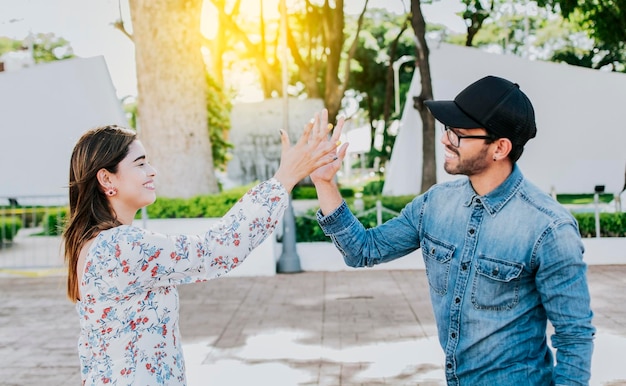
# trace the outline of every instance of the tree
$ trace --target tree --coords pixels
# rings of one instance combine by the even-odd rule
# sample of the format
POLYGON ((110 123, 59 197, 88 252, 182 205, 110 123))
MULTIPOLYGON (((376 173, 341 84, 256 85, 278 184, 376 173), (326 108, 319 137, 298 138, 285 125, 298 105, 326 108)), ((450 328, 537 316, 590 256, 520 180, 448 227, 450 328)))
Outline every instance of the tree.
MULTIPOLYGON (((397 119, 392 110, 395 92, 394 87, 394 74, 393 63, 402 56, 414 54, 414 38, 405 33, 410 25, 410 16, 408 12, 404 15, 395 15, 384 9, 369 9, 366 14, 359 40, 351 65, 351 75, 348 87, 358 93, 361 108, 367 112, 371 134, 370 150, 367 163, 370 168, 377 158, 382 166, 389 160, 394 143, 395 137, 390 131, 392 118, 397 119), (379 148, 375 147, 376 130, 381 121, 384 126, 382 146, 379 148)), ((408 62, 399 73, 400 96, 402 104, 412 78, 414 66, 414 62, 408 62)))
POLYGON ((418 110, 422 121, 422 126, 423 146, 422 150, 423 156, 423 165, 421 187, 422 192, 424 192, 437 182, 436 175, 435 136, 435 119, 425 106, 424 101, 433 99, 432 81, 429 62, 429 50, 426 40, 426 24, 421 9, 421 0, 411 0, 411 24, 415 33, 416 43, 415 54, 417 67, 420 73, 421 91, 419 95, 413 98, 413 102, 414 108, 418 110))
POLYGON ((495 0, 491 0, 489 8, 485 8, 480 0, 463 0, 463 2, 467 7, 461 16, 466 20, 467 30, 465 45, 468 46, 472 46, 473 40, 477 33, 481 28, 484 22, 490 15, 494 8, 495 0))
MULTIPOLYGON (((305 86, 303 91, 310 98, 322 98, 329 113, 329 120, 334 121, 341 107, 341 103, 350 77, 350 61, 354 54, 359 33, 368 1, 366 0, 361 16, 358 20, 355 35, 346 52, 344 52, 345 39, 344 0, 329 1, 325 0, 319 5, 309 0, 305 0, 302 8, 290 10, 287 41, 294 64, 297 69, 297 78, 305 86)), ((280 76, 280 64, 278 58, 278 31, 269 31, 263 28, 258 32, 257 26, 239 20, 237 2, 229 14, 225 9, 224 0, 210 0, 220 14, 220 27, 228 29, 229 33, 244 45, 246 52, 245 56, 252 59, 258 69, 263 87, 265 97, 282 94, 282 84, 280 76), (255 43, 251 40, 248 31, 253 31, 264 38, 255 43), (267 39, 271 32, 275 33, 275 39, 267 39), (273 56, 274 61, 268 60, 273 56)), ((266 25, 265 20, 261 14, 259 25, 266 25)), ((224 52, 214 52, 213 55, 222 55, 224 52)))
MULTIPOLYGON (((502 46, 504 52, 525 55, 530 50, 534 52, 533 56, 540 59, 566 63, 596 69, 609 67, 612 71, 626 71, 626 0, 601 0, 592 2, 579 0, 538 0, 536 3, 539 8, 537 14, 529 16, 527 12, 514 12, 513 8, 528 8, 531 3, 519 4, 501 0, 482 1, 478 0, 462 0, 467 7, 461 15, 468 25, 465 40, 466 46, 502 46), (567 21, 555 16, 562 15, 567 21), (590 47, 588 41, 594 42, 590 47), (505 12, 506 7, 511 11, 505 12)), ((447 41, 456 42, 457 37, 451 37, 447 41)))
POLYGON ((577 54, 571 50, 563 49, 554 58, 564 60, 569 63, 583 65, 591 63, 592 68, 610 67, 612 71, 626 71, 624 63, 626 59, 626 0, 598 0, 594 2, 578 0, 538 0, 539 5, 560 9, 563 15, 571 21, 581 25, 595 41, 595 46, 583 54, 577 54))
POLYGON ((28 49, 32 50, 33 59, 35 63, 43 63, 75 58, 70 42, 62 37, 58 37, 53 33, 38 33, 36 34, 31 34, 22 40, 16 40, 8 38, 0 37, 0 54, 28 49))
POLYGON ((135 45, 138 93, 138 117, 139 135, 159 173, 159 190, 161 195, 167 197, 184 197, 218 192, 218 186, 214 171, 208 128, 206 69, 201 52, 202 38, 200 32, 200 21, 202 0, 129 0, 133 30, 132 39, 135 45))

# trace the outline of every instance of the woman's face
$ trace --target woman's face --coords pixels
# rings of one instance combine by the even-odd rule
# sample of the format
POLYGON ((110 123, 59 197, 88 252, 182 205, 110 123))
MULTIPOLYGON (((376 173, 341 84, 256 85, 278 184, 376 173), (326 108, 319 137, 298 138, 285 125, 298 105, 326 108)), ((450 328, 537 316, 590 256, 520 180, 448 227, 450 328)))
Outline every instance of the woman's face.
POLYGON ((119 210, 126 210, 135 212, 143 207, 152 204, 156 198, 154 179, 156 175, 156 171, 147 160, 145 149, 139 140, 135 140, 130 144, 127 156, 119 163, 117 172, 111 176, 113 185, 117 189, 117 193, 113 198, 114 206, 119 215, 119 210))

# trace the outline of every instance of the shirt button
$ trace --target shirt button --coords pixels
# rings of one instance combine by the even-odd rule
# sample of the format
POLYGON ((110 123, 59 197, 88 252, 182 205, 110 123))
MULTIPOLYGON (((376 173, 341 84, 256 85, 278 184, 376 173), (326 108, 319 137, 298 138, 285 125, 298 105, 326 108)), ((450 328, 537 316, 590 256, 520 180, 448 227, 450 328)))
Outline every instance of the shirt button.
POLYGON ((463 271, 467 270, 467 264, 463 263, 461 266, 461 268, 463 271))
POLYGON ((476 232, 475 231, 472 227, 469 231, 469 234, 472 235, 476 232))
POLYGON ((452 364, 448 362, 446 365, 447 368, 450 369, 452 368, 452 364))
POLYGON ((458 297, 456 297, 455 300, 454 300, 456 304, 460 303, 461 299, 458 297))
POLYGON ((452 339, 456 338, 456 333, 452 332, 454 333, 451 333, 451 338, 454 338, 452 339))
POLYGON ((482 204, 480 203, 482 202, 480 198, 477 198, 476 201, 478 204, 482 204))
POLYGON ((497 267, 495 267, 492 271, 492 275, 497 276, 499 272, 499 268, 497 267))

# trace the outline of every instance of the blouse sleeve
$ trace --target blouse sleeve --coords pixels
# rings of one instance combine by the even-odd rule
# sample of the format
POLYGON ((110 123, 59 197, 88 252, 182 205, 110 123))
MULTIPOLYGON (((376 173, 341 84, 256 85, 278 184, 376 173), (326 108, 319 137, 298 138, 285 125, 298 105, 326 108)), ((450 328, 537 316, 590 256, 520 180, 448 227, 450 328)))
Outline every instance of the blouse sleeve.
POLYGON ((287 192, 277 180, 271 179, 252 188, 231 208, 227 214, 204 235, 163 235, 132 226, 122 226, 100 233, 90 251, 83 277, 83 285, 90 282, 101 290, 107 288, 108 295, 116 297, 127 295, 141 288, 173 285, 206 280, 224 275, 242 263, 252 250, 259 245, 271 234, 287 206, 289 197, 287 192))

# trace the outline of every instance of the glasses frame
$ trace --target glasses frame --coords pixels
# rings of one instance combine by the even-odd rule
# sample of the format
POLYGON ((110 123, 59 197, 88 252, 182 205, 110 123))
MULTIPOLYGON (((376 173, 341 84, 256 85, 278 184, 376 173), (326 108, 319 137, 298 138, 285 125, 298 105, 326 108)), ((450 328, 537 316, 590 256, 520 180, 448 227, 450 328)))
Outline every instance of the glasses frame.
POLYGON ((497 138, 489 135, 462 135, 453 130, 453 128, 445 124, 442 131, 446 134, 449 141, 451 145, 457 148, 460 147, 461 139, 476 139, 493 140, 497 138))

